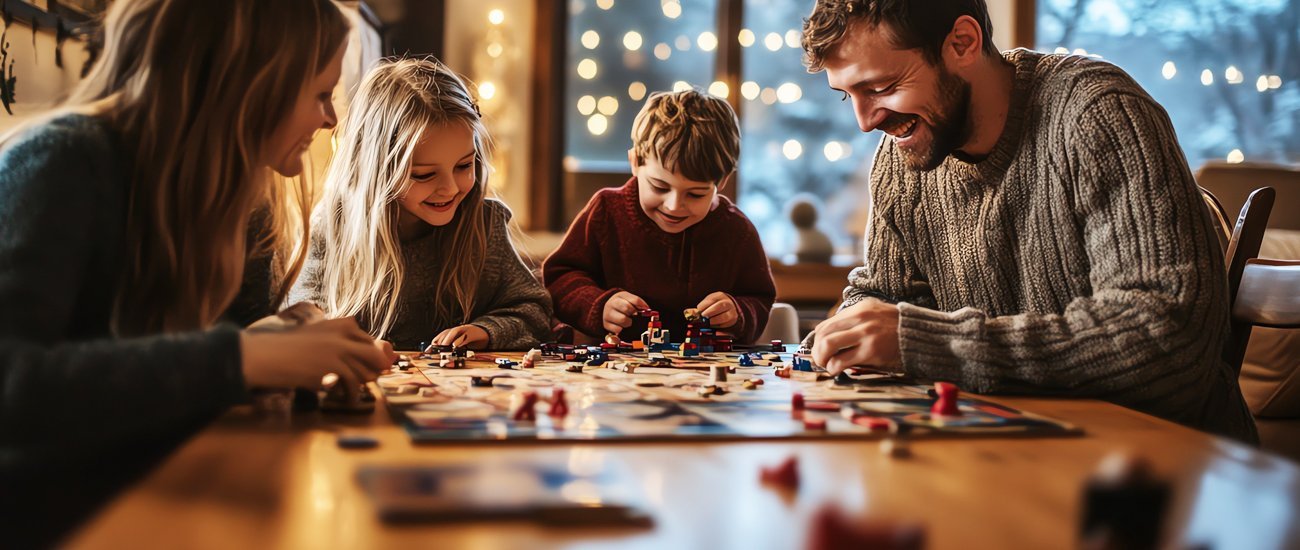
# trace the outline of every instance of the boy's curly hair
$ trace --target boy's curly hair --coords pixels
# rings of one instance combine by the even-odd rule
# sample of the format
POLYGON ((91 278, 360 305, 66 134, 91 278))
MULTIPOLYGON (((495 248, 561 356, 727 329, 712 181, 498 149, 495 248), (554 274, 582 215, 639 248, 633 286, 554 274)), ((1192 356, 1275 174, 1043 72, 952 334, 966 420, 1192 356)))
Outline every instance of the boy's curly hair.
POLYGON ((639 166, 644 164, 646 159, 653 156, 668 170, 695 181, 718 183, 735 170, 740 148, 740 133, 738 120, 731 106, 722 99, 692 89, 678 92, 658 92, 651 94, 633 122, 632 134, 634 162, 639 166))

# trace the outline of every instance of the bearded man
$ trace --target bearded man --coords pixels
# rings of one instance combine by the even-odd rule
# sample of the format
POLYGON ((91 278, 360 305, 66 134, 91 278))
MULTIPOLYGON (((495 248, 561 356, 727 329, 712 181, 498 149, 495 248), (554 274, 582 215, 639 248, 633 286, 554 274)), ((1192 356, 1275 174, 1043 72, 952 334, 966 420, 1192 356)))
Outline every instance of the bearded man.
POLYGON ((860 365, 901 372, 921 380, 948 380, 977 393, 1014 393, 1103 399, 1209 432, 1253 442, 1258 439, 1233 371, 1221 356, 1229 330, 1226 268, 1213 227, 1165 111, 1130 76, 1112 64, 1082 56, 1046 54, 1020 49, 1000 53, 993 44, 985 0, 818 0, 803 28, 804 60, 810 72, 825 71, 830 87, 844 93, 863 132, 879 129, 887 134, 876 153, 870 179, 871 213, 864 241, 864 264, 852 271, 841 311, 819 325, 811 339, 814 361, 834 373, 860 365))

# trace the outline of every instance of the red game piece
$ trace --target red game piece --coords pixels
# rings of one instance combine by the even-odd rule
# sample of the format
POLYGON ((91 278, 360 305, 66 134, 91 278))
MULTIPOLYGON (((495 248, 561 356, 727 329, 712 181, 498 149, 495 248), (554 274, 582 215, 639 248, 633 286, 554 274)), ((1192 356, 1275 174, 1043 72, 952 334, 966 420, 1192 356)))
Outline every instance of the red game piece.
POLYGON ((512 416, 513 421, 536 421, 535 408, 538 398, 536 392, 528 391, 523 394, 523 398, 521 403, 512 416))
POLYGON ((805 430, 814 431, 825 431, 827 428, 827 422, 824 418, 814 417, 810 417, 803 420, 805 430))
POLYGON ((947 416, 961 416, 962 414, 958 407, 958 388, 953 384, 946 382, 938 382, 934 385, 937 397, 931 409, 932 415, 947 416))
POLYGON ((760 478, 761 482, 767 484, 790 490, 797 490, 799 484, 798 461, 797 456, 791 456, 777 466, 773 467, 762 467, 760 471, 760 478))
POLYGON ((801 419, 805 408, 804 396, 799 392, 792 393, 791 404, 791 416, 795 419, 801 419))
POLYGON ((896 524, 877 522, 865 522, 845 517, 839 509, 832 507, 825 507, 818 511, 812 520, 809 543, 806 547, 813 550, 843 550, 868 548, 882 550, 910 550, 923 548, 925 544, 925 532, 919 525, 909 524, 896 524))
POLYGON ((557 387, 552 389, 549 414, 554 417, 565 417, 569 412, 564 388, 557 387))
POLYGON ((884 418, 865 415, 856 415, 850 421, 857 425, 862 426, 872 431, 885 431, 891 429, 891 420, 884 418))

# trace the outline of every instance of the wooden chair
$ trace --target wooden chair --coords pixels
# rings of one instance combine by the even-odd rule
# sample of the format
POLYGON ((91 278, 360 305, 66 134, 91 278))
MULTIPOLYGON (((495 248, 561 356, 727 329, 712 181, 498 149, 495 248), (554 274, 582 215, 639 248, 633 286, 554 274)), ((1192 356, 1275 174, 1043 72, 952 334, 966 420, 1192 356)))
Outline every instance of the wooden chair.
POLYGON ((1231 314, 1233 329, 1229 348, 1225 352, 1225 358, 1236 360, 1232 364, 1239 373, 1251 330, 1256 325, 1277 328, 1300 328, 1300 261, 1271 260, 1255 258, 1245 262, 1238 281, 1238 286, 1233 296, 1231 314))
MULTIPOLYGON (((1231 235, 1226 254, 1229 294, 1231 302, 1231 311, 1235 312, 1244 270, 1248 262, 1257 257, 1275 198, 1275 191, 1268 186, 1254 190, 1246 199, 1231 235)), ((1252 325, 1258 324, 1247 318, 1238 319, 1234 312, 1228 343, 1225 347, 1223 357, 1234 369, 1239 375, 1252 325)))

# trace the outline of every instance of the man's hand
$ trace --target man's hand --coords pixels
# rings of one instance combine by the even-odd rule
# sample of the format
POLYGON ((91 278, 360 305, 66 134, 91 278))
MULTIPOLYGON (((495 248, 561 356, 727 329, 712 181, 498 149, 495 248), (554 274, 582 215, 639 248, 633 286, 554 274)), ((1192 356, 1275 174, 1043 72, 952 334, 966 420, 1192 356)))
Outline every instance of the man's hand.
POLYGON ((734 326, 739 320, 738 306, 731 296, 723 292, 713 292, 704 298, 697 307, 702 315, 708 318, 712 327, 726 329, 734 326))
POLYGON ((830 374, 835 375, 852 366, 867 366, 885 369, 896 369, 901 361, 898 339, 899 312, 897 306, 873 298, 869 298, 842 311, 816 326, 816 341, 812 350, 814 363, 825 367, 830 374))
POLYGON ((609 334, 618 334, 633 324, 633 319, 639 309, 650 309, 648 305, 642 298, 625 291, 620 291, 609 298, 604 305, 602 317, 603 327, 609 334))

